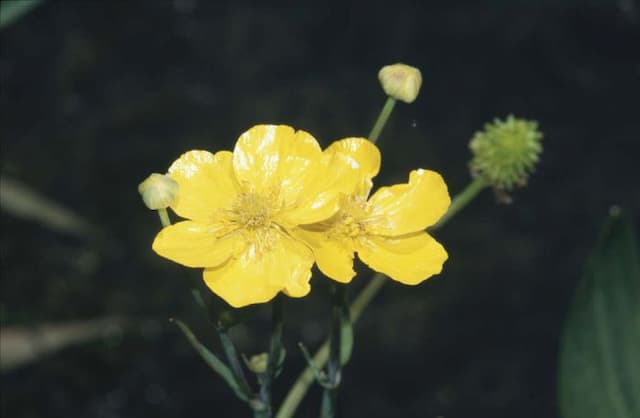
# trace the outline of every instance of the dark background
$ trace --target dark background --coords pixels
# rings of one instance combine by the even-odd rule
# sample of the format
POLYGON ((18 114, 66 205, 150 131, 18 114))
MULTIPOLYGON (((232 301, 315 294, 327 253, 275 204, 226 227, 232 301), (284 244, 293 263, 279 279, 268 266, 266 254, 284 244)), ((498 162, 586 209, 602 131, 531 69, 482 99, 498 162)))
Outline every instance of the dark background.
MULTIPOLYGON (((2 175, 18 180, 90 220, 100 229, 100 237, 73 238, 8 214, 2 214, 2 271, 1 292, 3 325, 25 325, 118 315, 129 321, 118 336, 69 348, 1 376, 3 417, 174 417, 251 416, 248 410, 203 363, 167 318, 184 318, 209 345, 217 349, 213 331, 195 307, 179 267, 153 254, 149 245, 159 228, 158 218, 144 207, 135 188, 151 172, 163 172, 179 154, 189 149, 230 150, 239 134, 257 123, 284 123, 310 132, 324 145, 340 137, 366 135, 385 100, 376 78, 380 66, 401 61, 421 68, 424 81, 420 98, 412 105, 399 104, 381 139, 384 166, 377 185, 403 181, 411 168, 424 167, 441 171, 454 194, 468 182, 468 139, 487 121, 510 114, 538 121, 545 136, 543 158, 528 187, 515 193, 513 205, 499 205, 488 191, 436 235, 451 255, 443 274, 413 288, 389 283, 357 325, 354 358, 345 371, 339 406, 340 417, 556 417, 556 359, 562 322, 584 262, 611 204, 620 204, 637 214, 640 207, 637 167, 640 148, 640 4, 633 0, 549 1, 298 2, 273 6, 191 0, 89 1, 48 1, 0 33, 2 175)), ((284 373, 275 385, 277 404, 303 365, 296 341, 317 347, 327 331, 327 283, 316 277, 310 298, 288 301, 285 341, 290 352, 284 373)), ((256 308, 255 318, 233 330, 241 350, 249 355, 266 349, 268 308, 256 308)), ((319 390, 315 386, 299 411, 299 417, 318 416, 319 390)), ((356 278, 356 289, 366 283, 367 275, 356 278)))

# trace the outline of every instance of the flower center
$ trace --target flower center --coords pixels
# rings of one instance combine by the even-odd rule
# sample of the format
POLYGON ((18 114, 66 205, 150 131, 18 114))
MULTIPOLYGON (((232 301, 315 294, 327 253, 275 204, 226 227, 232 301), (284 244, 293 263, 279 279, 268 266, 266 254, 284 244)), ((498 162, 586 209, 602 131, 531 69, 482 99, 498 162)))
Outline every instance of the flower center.
POLYGON ((367 221, 368 213, 368 206, 365 198, 353 195, 347 197, 342 207, 335 217, 328 232, 329 237, 334 238, 356 238, 368 233, 367 221))
POLYGON ((249 189, 239 194, 229 209, 225 211, 225 216, 226 222, 229 233, 239 233, 243 235, 249 245, 247 248, 257 256, 259 256, 273 247, 279 236, 279 228, 274 220, 277 214, 282 208, 279 198, 279 194, 277 189, 270 189, 263 192, 259 192, 249 189))
POLYGON ((269 206, 262 197, 254 193, 242 193, 237 198, 232 207, 232 217, 237 226, 253 230, 267 226, 269 222, 270 214, 269 206))
POLYGON ((269 193, 266 195, 250 191, 239 194, 232 206, 230 212, 230 220, 234 223, 236 227, 252 231, 267 229, 271 226, 274 213, 280 208, 277 202, 277 193, 269 193))

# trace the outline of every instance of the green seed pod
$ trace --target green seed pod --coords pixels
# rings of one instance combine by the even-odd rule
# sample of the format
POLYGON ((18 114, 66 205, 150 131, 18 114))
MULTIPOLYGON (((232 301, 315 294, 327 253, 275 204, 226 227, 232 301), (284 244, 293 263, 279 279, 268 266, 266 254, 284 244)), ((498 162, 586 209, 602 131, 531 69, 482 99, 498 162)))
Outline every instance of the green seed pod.
POLYGON ((469 144, 473 157, 470 163, 470 168, 473 175, 481 177, 498 191, 507 191, 526 185, 529 176, 533 171, 543 149, 541 142, 543 135, 538 130, 538 122, 518 119, 510 115, 504 121, 496 119, 491 123, 486 124, 483 131, 476 132, 469 144))

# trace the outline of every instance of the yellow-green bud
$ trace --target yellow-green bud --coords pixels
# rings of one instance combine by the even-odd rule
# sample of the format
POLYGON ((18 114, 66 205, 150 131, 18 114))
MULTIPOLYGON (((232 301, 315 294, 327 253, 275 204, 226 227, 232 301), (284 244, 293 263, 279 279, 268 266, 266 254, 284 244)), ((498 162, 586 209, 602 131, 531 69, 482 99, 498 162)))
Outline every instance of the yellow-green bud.
POLYGON ((496 189, 508 191, 516 187, 525 185, 529 176, 533 171, 543 149, 541 142, 543 135, 538 130, 538 122, 518 119, 510 115, 503 121, 496 119, 491 123, 486 124, 483 131, 476 132, 470 142, 469 146, 473 154, 470 167, 473 174, 482 178, 496 189))
POLYGON ((262 354, 253 355, 247 363, 247 367, 254 373, 259 374, 265 373, 267 369, 268 365, 269 357, 268 353, 260 353, 262 354))
POLYGON ((175 180, 168 176, 163 174, 153 173, 137 187, 146 206, 150 209, 154 210, 165 209, 174 203, 178 194, 178 184, 175 180))
POLYGON ((412 103, 417 97, 421 87, 422 81, 421 73, 419 69, 400 63, 384 66, 379 72, 378 77, 385 93, 392 98, 408 103, 412 103))

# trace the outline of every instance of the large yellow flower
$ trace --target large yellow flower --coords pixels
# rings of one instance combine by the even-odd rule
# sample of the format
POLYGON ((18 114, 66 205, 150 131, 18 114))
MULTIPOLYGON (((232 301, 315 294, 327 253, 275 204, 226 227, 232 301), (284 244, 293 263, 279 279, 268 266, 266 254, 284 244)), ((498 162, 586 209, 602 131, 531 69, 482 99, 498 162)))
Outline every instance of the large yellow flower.
MULTIPOLYGON (((352 193, 345 195, 339 211, 327 220, 297 228, 294 234, 312 246, 318 268, 327 276, 339 282, 348 283, 354 276, 353 264, 354 252, 371 268, 405 284, 414 285, 440 272, 448 256, 444 248, 424 230, 437 222, 449 207, 450 199, 446 184, 437 172, 421 169, 410 172, 409 183, 380 188, 367 200, 372 184, 367 178, 352 193)), ((377 174, 377 168, 373 168, 369 173, 377 174)))
POLYGON ((295 131, 289 126, 259 125, 240 135, 233 152, 221 151, 214 154, 206 151, 191 151, 184 154, 170 166, 168 173, 179 185, 178 199, 171 207, 179 216, 188 219, 165 228, 157 235, 152 248, 162 256, 189 267, 203 267, 205 284, 215 293, 235 307, 268 301, 281 291, 292 297, 302 297, 309 292, 310 272, 314 259, 309 247, 292 236, 290 231, 298 225, 321 222, 333 216, 340 209, 341 195, 362 182, 363 173, 380 163, 378 148, 363 139, 351 138, 343 141, 348 146, 348 152, 323 152, 314 138, 304 131, 295 131))

